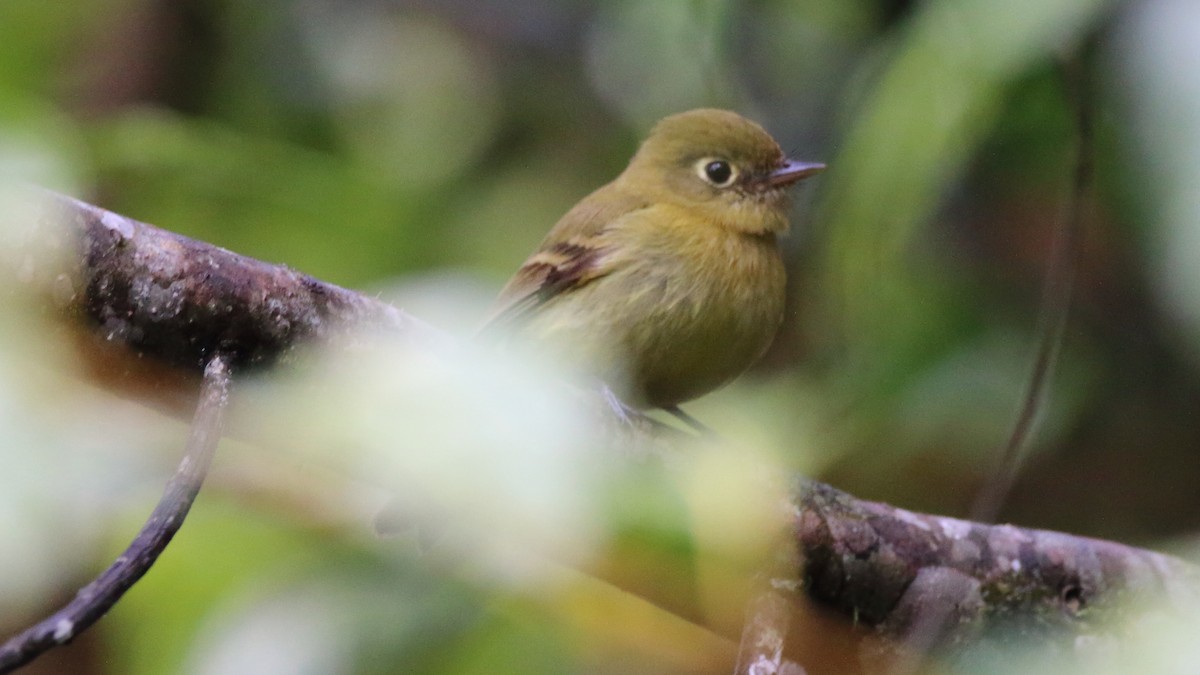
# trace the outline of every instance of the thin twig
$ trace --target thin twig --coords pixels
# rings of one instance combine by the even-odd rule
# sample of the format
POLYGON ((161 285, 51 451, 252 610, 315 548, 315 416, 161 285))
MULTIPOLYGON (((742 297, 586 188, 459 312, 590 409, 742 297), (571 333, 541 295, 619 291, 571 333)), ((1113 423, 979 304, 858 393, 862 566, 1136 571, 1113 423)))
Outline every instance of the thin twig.
POLYGON ((1055 232, 1043 286, 1037 329, 1039 341, 1022 404, 1001 454, 996 473, 980 490, 970 512, 970 519, 988 522, 993 521, 1016 481, 1024 454, 1047 393, 1048 385, 1063 339, 1070 307, 1084 215, 1084 202, 1092 180, 1093 127, 1086 68, 1079 54, 1063 61, 1061 67, 1062 79, 1069 103, 1074 106, 1076 134, 1073 180, 1062 218, 1055 232))
POLYGON ((218 356, 210 359, 205 369, 203 385, 184 455, 175 474, 168 483, 158 504, 128 548, 98 577, 78 592, 73 600, 59 611, 0 646, 0 673, 8 673, 30 662, 50 649, 68 643, 104 615, 154 564, 182 524, 205 478, 216 447, 222 435, 222 420, 227 401, 230 376, 224 357, 218 356))

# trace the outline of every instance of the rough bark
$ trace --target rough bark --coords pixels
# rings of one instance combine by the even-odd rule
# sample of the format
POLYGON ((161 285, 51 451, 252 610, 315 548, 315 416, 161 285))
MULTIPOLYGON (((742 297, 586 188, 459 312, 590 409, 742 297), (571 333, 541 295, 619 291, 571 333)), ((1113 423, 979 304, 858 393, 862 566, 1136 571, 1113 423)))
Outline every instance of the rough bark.
POLYGON ((867 641, 860 656, 894 663, 900 653, 920 654, 937 647, 1019 642, 1046 648, 1058 654, 1077 652, 1101 653, 1120 641, 1122 629, 1145 613, 1169 612, 1194 616, 1200 595, 1200 569, 1175 557, 1118 543, 1057 532, 979 523, 948 517, 915 513, 885 504, 860 500, 816 481, 800 481, 795 491, 795 541, 803 555, 804 594, 820 605, 858 622, 867 641))
POLYGON ((85 316, 108 339, 181 368, 199 371, 215 351, 227 356, 233 369, 272 364, 308 339, 328 339, 350 328, 367 324, 386 327, 414 337, 432 337, 431 329, 390 305, 281 266, 269 264, 123 217, 76 200, 58 196, 46 217, 59 219, 78 235, 80 247, 75 290, 67 308, 85 316))

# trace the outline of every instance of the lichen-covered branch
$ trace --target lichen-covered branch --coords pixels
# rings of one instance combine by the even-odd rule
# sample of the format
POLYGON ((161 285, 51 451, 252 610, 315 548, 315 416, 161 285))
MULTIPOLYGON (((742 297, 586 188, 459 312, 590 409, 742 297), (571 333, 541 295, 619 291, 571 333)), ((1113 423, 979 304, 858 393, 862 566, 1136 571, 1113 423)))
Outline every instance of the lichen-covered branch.
MULTIPOLYGON (((777 597, 791 600, 798 615, 786 621, 787 647, 784 655, 759 650, 782 665, 794 661, 813 673, 840 667, 818 668, 813 653, 833 643, 854 645, 859 657, 894 655, 908 643, 922 654, 926 647, 974 643, 1002 633, 1078 648, 1081 637, 1104 637, 1114 617, 1155 600, 1166 600, 1166 607, 1194 608, 1200 588, 1200 574, 1192 565, 1155 552, 1082 537, 917 514, 883 504, 861 501, 820 483, 799 480, 792 496, 793 528, 784 544, 799 568, 770 580, 775 597, 764 597, 771 614, 778 614, 777 597), (845 632, 836 641, 828 635, 831 625, 845 632)), ((72 199, 47 195, 43 218, 64 222, 77 245, 69 292, 53 291, 50 296, 67 314, 82 318, 104 342, 183 372, 198 373, 211 354, 226 353, 234 366, 261 366, 279 361, 306 340, 323 340, 365 323, 397 331, 417 341, 436 342, 447 339, 417 320, 381 302, 298 273, 155 228, 72 199)), ((648 600, 694 619, 677 598, 657 597, 653 583, 633 589, 648 600)), ((770 626, 759 625, 759 635, 770 635, 770 626)))
POLYGON ((1200 569, 1177 558, 1108 541, 1007 525, 990 525, 941 516, 915 513, 884 504, 860 500, 816 481, 800 481, 795 492, 794 535, 803 557, 803 596, 848 618, 861 626, 863 638, 885 638, 874 647, 889 661, 915 639, 917 650, 990 640, 1039 644, 1065 654, 1080 649, 1108 648, 1137 612, 1177 611, 1181 615, 1194 615, 1200 603, 1200 569))
POLYGON ((78 243, 77 266, 71 276, 72 290, 64 309, 87 318, 106 339, 178 367, 198 372, 211 354, 221 352, 234 368, 267 365, 287 355, 308 339, 327 339, 364 325, 386 327, 417 339, 443 338, 420 321, 381 301, 313 278, 283 266, 270 264, 130 219, 71 198, 47 195, 44 215, 48 233, 63 224, 78 243))

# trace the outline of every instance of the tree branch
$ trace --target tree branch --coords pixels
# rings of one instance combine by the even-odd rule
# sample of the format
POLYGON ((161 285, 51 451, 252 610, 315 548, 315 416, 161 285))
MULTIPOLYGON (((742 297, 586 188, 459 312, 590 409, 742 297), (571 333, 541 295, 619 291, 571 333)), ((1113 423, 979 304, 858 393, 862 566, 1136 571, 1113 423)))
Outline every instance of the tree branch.
POLYGON ((307 339, 327 339, 344 333, 348 328, 372 325, 395 330, 415 338, 442 339, 423 323, 385 303, 316 279, 280 265, 269 264, 167 231, 161 230, 67 197, 51 197, 47 218, 60 218, 80 241, 79 262, 75 282, 83 294, 75 293, 66 309, 80 313, 96 325, 105 338, 183 368, 200 369, 212 353, 222 353, 233 368, 272 364, 307 339))
MULTIPOLYGON (((782 624, 787 634, 785 653, 743 646, 744 658, 763 656, 784 669, 791 660, 816 673, 814 654, 829 647, 831 625, 845 632, 838 643, 852 646, 860 658, 894 658, 907 636, 926 630, 921 621, 935 621, 941 645, 963 645, 989 639, 999 630, 1075 651, 1082 636, 1119 638, 1117 619, 1157 601, 1177 610, 1192 607, 1200 595, 1200 573, 1188 563, 1155 552, 1072 535, 917 514, 883 504, 861 501, 824 484, 799 479, 791 497, 792 527, 776 559, 794 559, 793 575, 771 575, 770 597, 761 596, 764 616, 777 615, 789 602, 795 616, 782 624)), ((63 197, 48 196, 41 218, 46 228, 62 221, 78 245, 72 264, 73 293, 51 293, 65 313, 81 318, 118 351, 149 357, 178 371, 195 373, 214 354, 227 354, 231 364, 253 368, 280 361, 306 340, 324 340, 363 324, 385 327, 419 342, 438 343, 448 339, 414 318, 384 303, 275 265, 266 264, 63 197)), ((612 582, 692 620, 704 620, 700 611, 690 611, 684 599, 663 596, 665 586, 625 579, 612 582)), ((26 276, 57 278, 55 270, 26 276)))
POLYGON ((1068 654, 1119 639, 1121 627, 1140 614, 1168 610, 1193 614, 1200 598, 1200 569, 1177 558, 1117 543, 1055 532, 973 522, 947 517, 914 513, 888 505, 856 499, 825 484, 800 480, 795 493, 795 542, 802 554, 805 583, 800 593, 846 617, 853 617, 865 637, 886 639, 876 650, 890 662, 910 636, 929 634, 922 621, 931 616, 937 621, 938 646, 971 644, 986 640, 1006 641, 1021 640, 1068 654))
POLYGON ((68 643, 102 617, 153 565, 182 525, 201 487, 222 434, 222 420, 228 397, 229 369, 223 357, 215 356, 209 360, 204 372, 203 386, 183 458, 157 506, 126 550, 97 578, 79 591, 70 603, 44 620, 0 645, 0 673, 9 673, 33 660, 50 649, 68 643))

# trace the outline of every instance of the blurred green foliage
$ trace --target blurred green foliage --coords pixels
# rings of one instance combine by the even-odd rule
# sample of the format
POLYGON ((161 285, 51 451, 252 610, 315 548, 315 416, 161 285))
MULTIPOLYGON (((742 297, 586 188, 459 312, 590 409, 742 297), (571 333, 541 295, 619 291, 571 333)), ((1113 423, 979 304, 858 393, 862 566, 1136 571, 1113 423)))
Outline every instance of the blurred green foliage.
MULTIPOLYGON (((763 366, 734 386, 695 404, 692 412, 742 442, 769 447, 787 463, 865 497, 960 515, 991 471, 1028 377, 1044 261, 1069 197, 1077 104, 1060 66, 1075 58, 1092 83, 1085 105, 1095 124, 1096 189, 1085 200, 1086 230, 1071 321, 1038 436, 1003 519, 1141 542, 1192 531, 1200 521, 1200 428, 1193 419, 1200 400, 1200 209, 1194 185, 1200 172, 1199 12, 1187 1, 989 0, 619 1, 174 2, 5 0, 0 6, 0 178, 49 186, 142 220, 354 288, 409 284, 396 295, 440 297, 431 285, 496 288, 568 206, 619 171, 649 125, 661 115, 704 104, 731 107, 759 120, 796 156, 828 162, 831 171, 801 188, 789 252, 794 290, 789 324, 763 366)), ((616 639, 597 647, 545 608, 373 553, 377 545, 221 497, 206 497, 163 561, 101 627, 100 659, 80 657, 93 672, 224 672, 241 658, 263 658, 261 672, 709 672, 705 666, 616 639), (259 628, 268 646, 282 627, 310 638, 299 654, 243 654, 237 640, 259 628)), ((670 528, 630 529, 618 535, 687 556, 690 544, 670 528)), ((121 542, 143 506, 115 500, 112 538, 121 542)))

